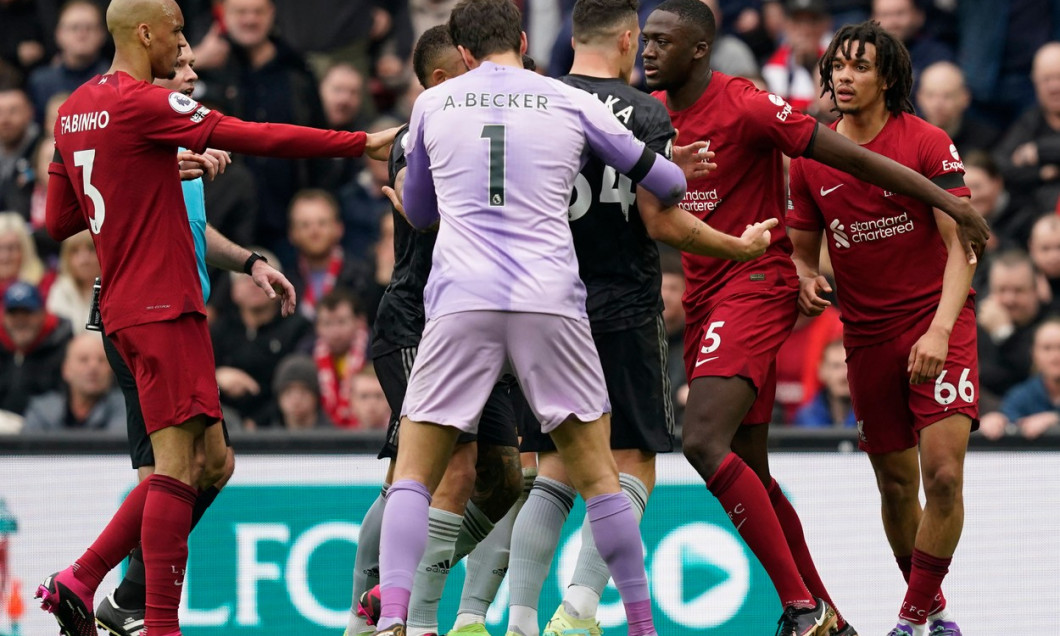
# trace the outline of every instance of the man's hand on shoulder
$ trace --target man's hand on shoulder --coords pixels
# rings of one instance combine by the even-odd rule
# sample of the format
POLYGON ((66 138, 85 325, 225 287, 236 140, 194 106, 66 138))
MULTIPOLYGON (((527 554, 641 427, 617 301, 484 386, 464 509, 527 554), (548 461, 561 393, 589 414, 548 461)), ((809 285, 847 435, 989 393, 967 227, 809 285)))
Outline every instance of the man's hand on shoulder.
POLYGON ((382 161, 386 161, 389 157, 391 146, 401 127, 395 127, 385 130, 372 133, 366 133, 365 154, 371 158, 382 161))

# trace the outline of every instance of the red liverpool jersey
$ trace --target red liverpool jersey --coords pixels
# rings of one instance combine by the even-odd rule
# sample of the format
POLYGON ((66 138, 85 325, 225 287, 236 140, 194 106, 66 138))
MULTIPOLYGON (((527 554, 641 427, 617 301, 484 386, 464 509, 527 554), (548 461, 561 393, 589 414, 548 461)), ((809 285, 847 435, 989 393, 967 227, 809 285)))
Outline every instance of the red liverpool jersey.
MULTIPOLYGON (((851 347, 885 341, 911 328, 926 315, 935 311, 941 298, 944 271, 948 255, 931 207, 913 198, 893 193, 855 178, 846 173, 808 159, 797 159, 790 164, 791 204, 787 221, 793 229, 824 232, 835 274, 846 343, 851 347)), ((878 135, 863 147, 892 159, 924 175, 956 196, 970 196, 963 180, 964 167, 955 147, 945 132, 910 114, 892 115, 878 135)))
MULTIPOLYGON (((815 120, 795 110, 780 97, 759 90, 749 81, 715 72, 707 88, 695 104, 681 111, 670 110, 671 119, 679 134, 676 144, 685 145, 701 140, 709 142, 709 150, 715 152, 718 168, 702 178, 689 181, 682 207, 719 231, 738 236, 751 224, 773 218, 782 222, 773 230, 771 245, 762 257, 746 263, 689 254, 682 254, 687 286, 683 301, 690 323, 704 315, 717 300, 735 293, 776 284, 781 280, 794 285, 795 271, 790 259, 791 247, 783 226, 786 197, 782 154, 799 157, 810 144, 817 124, 815 120)), ((666 104, 665 91, 653 94, 666 104)))
POLYGON ((128 326, 172 319, 184 313, 204 311, 192 239, 180 183, 176 156, 178 145, 200 152, 221 117, 185 95, 134 79, 123 71, 96 77, 77 89, 60 108, 54 132, 61 163, 52 163, 49 172, 67 177, 94 238, 104 282, 101 301, 102 318, 109 332, 128 326))

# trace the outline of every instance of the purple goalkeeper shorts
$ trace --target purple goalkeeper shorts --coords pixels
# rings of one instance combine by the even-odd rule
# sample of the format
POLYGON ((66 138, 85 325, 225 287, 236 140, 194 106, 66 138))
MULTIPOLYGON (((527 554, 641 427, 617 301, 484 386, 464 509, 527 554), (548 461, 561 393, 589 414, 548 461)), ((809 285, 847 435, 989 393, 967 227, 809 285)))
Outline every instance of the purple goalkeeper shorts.
POLYGON ((550 432, 572 416, 583 422, 592 421, 611 411, 604 376, 587 320, 546 314, 478 310, 449 314, 427 322, 410 377, 401 414, 413 421, 439 424, 474 433, 485 403, 494 385, 505 370, 510 369, 517 379, 528 403, 545 432, 550 432))

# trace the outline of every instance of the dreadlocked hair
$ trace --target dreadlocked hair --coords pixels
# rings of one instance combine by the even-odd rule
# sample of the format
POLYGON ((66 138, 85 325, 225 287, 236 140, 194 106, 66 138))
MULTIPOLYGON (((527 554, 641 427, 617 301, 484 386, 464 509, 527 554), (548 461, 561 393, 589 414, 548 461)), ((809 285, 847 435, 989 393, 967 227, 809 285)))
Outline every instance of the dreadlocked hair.
POLYGON ((903 43, 888 33, 875 21, 866 21, 859 24, 850 24, 841 28, 835 35, 826 51, 819 61, 819 68, 822 88, 821 96, 834 92, 831 76, 833 63, 839 53, 848 59, 855 59, 864 55, 866 44, 873 44, 876 49, 876 65, 878 75, 888 87, 884 92, 885 106, 894 116, 900 113, 916 114, 910 97, 913 81, 912 67, 909 53, 903 43))

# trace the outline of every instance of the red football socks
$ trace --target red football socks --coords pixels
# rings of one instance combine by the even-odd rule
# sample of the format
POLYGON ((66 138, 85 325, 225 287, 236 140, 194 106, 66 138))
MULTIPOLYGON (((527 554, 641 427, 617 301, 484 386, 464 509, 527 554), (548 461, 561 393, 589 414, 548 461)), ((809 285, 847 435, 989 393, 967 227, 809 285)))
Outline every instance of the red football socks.
POLYGON ((759 479, 736 454, 729 453, 715 474, 708 480, 707 487, 720 502, 737 530, 768 573, 784 606, 814 607, 816 602, 802 580, 767 492, 759 479))
POLYGON ((932 609, 936 602, 936 598, 939 594, 941 583, 948 571, 952 557, 934 557, 915 548, 911 560, 911 571, 909 576, 907 592, 899 614, 900 618, 919 624, 925 623, 929 615, 939 610, 932 609))
POLYGON ((839 630, 845 628, 846 622, 830 597, 820 577, 806 542, 801 521, 796 511, 779 486, 774 478, 768 489, 769 497, 793 558, 804 583, 813 595, 826 601, 836 612, 839 630))
POLYGON ((154 475, 143 510, 142 541, 146 578, 146 602, 145 625, 150 633, 168 634, 179 632, 178 610, 184 579, 188 552, 187 539, 190 531, 193 506, 198 494, 196 489, 170 477, 154 475))
MULTIPOLYGON (((903 575, 905 582, 909 583, 912 570, 912 556, 896 556, 895 559, 903 575)), ((940 587, 935 595, 932 607, 928 612, 929 616, 937 613, 945 609, 947 602, 940 587)))
POLYGON ((134 488, 125 499, 108 524, 95 541, 75 563, 74 570, 75 577, 89 588, 94 591, 107 573, 121 562, 136 546, 140 539, 141 522, 150 482, 153 478, 149 477, 134 488))

